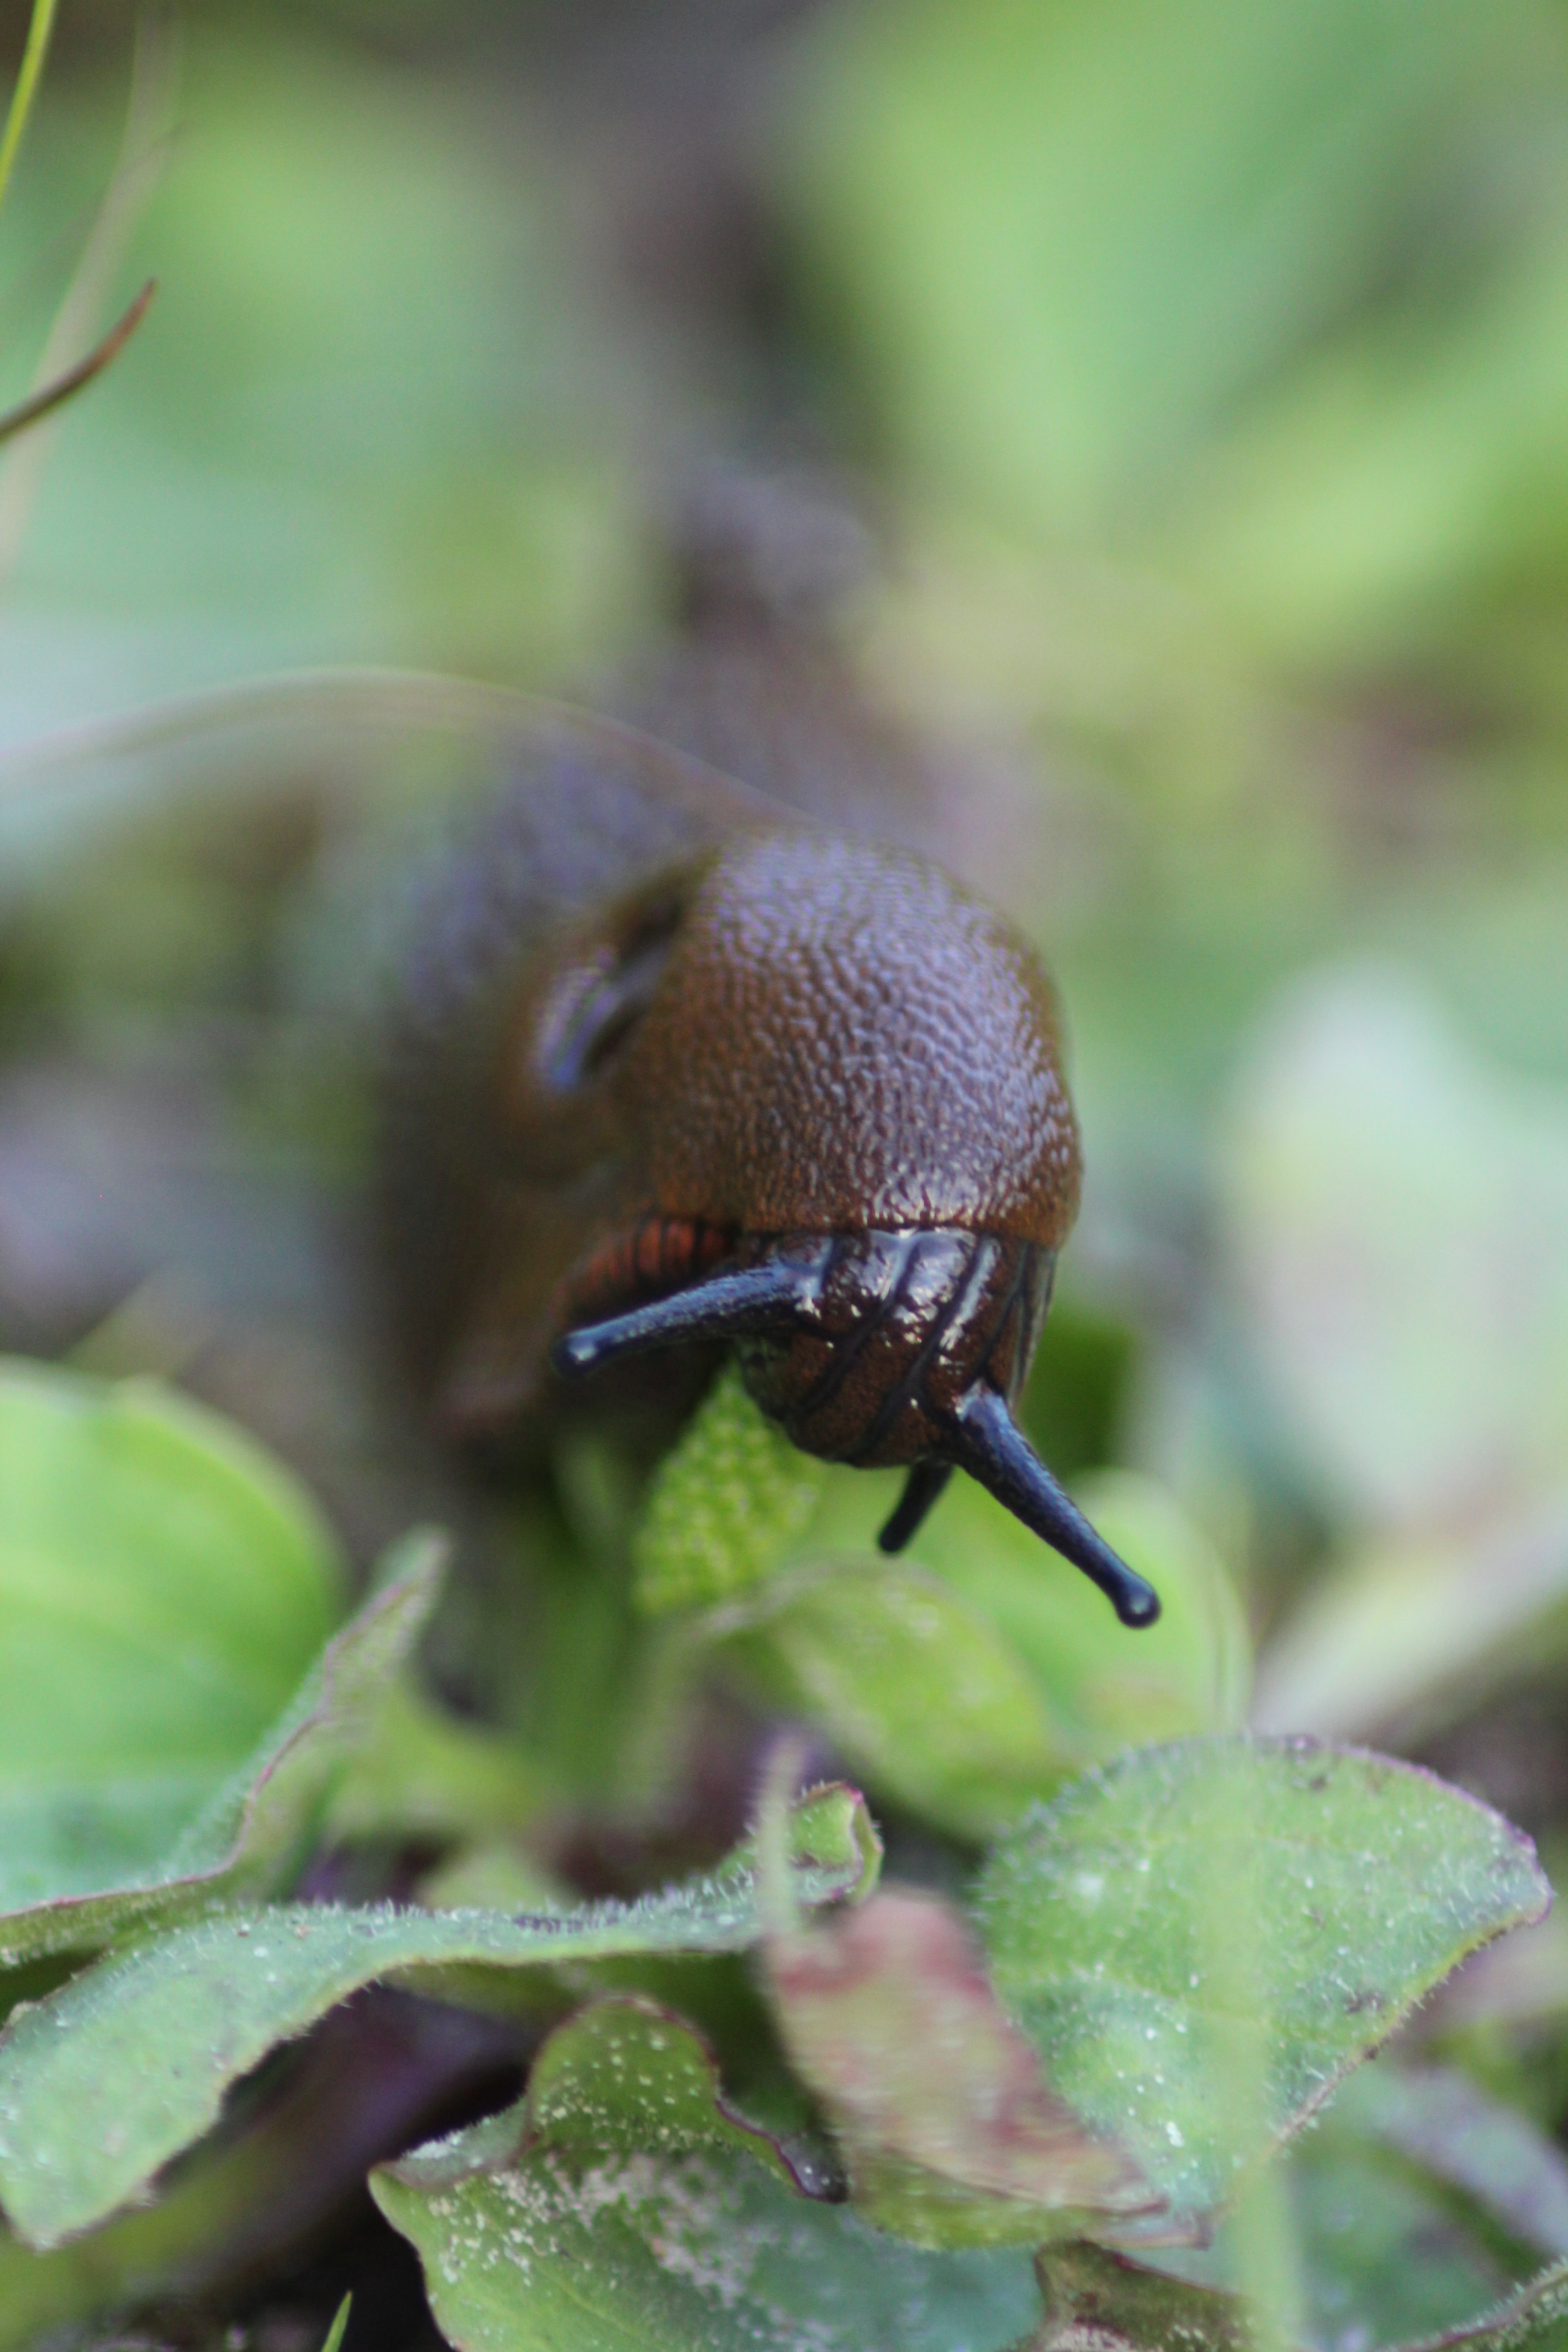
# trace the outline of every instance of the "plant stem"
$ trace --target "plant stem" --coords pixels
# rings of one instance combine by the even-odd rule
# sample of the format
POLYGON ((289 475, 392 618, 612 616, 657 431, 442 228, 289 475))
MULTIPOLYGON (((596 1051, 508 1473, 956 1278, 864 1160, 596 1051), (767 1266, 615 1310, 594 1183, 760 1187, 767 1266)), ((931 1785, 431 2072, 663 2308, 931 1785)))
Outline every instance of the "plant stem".
POLYGON ((21 64, 0 142, 0 203, 4 198, 42 70, 56 10, 56 0, 35 0, 21 64))

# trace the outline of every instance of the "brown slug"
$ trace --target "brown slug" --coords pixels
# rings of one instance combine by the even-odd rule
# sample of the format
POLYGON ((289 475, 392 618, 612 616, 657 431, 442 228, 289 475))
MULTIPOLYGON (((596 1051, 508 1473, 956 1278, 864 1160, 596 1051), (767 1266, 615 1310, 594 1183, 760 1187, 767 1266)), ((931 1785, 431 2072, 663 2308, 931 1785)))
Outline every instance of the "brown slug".
POLYGON ((1038 1460, 1014 1418, 1079 1195, 1079 1139, 1061 1067, 1057 998, 1034 953, 1005 919, 919 856, 816 827, 626 728, 562 717, 542 728, 464 847, 437 865, 422 898, 400 987, 387 1078, 384 1231, 405 1346, 445 1428, 461 1440, 496 1439, 538 1420, 562 1387, 636 1355, 728 1342, 753 1399, 809 1454, 866 1466, 909 1465, 906 1489, 880 1539, 898 1549, 960 1465, 1103 1589, 1126 1624, 1152 1622, 1158 1598, 1100 1538, 1038 1460))

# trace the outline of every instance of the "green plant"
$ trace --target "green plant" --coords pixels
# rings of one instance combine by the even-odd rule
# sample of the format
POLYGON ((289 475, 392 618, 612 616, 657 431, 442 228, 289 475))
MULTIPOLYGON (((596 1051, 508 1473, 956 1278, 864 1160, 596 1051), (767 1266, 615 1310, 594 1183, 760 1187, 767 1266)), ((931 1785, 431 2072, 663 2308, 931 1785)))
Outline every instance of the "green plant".
MULTIPOLYGON (((1310 2218, 1319 2149, 1301 2131, 1468 1951, 1542 1913, 1550 1895, 1528 1843, 1489 1810, 1412 1768, 1352 1749, 1237 1732, 1243 1639, 1220 1570, 1171 1507, 1128 1485, 1108 1490, 1121 1541, 1165 1591, 1169 1633, 1137 1640, 1079 1605, 1079 1580, 1014 1556, 1000 1507, 962 1488, 908 1566, 864 1549, 884 1480, 816 1469, 814 1507, 752 1475, 766 1426, 737 1448, 737 1391, 722 1383, 629 1524, 600 1511, 597 1538, 520 1534, 521 1571, 560 1578, 564 1646, 615 1597, 635 1632, 575 1718, 528 1743, 455 1719, 407 1678, 443 1573, 438 1539, 410 1538, 345 1625, 335 1546, 302 1491, 237 1432, 163 1391, 12 1363, 0 1388, 0 1569, 7 1622, 0 2067, 0 2342, 23 2347, 49 2325, 153 2303, 222 2277, 242 2211, 255 2222, 289 2169, 320 2161, 247 2087, 257 2068, 367 1985, 391 1983, 502 2022, 533 2055, 520 2103, 372 2175, 376 2202, 419 2250, 437 2321, 453 2345, 891 2347, 1071 2343, 1090 2311, 1105 2342, 1229 2341, 1247 2327, 1290 2332, 1338 2282, 1440 2322, 1529 2272, 1528 2182, 1555 2177, 1522 2120, 1467 2171, 1431 2070, 1399 2071, 1336 2125, 1338 2158, 1456 2235, 1445 2280, 1400 2281, 1400 2228, 1349 2250, 1310 2218), (756 1834, 720 1869, 626 1901, 579 1902, 541 1873, 550 1823, 588 1798, 583 1757, 646 1811, 703 1685, 787 1697, 866 1779, 791 1800, 800 1750, 779 1750, 756 1834), (416 1904, 298 1900, 310 1855, 432 1836, 449 1856, 416 1904), (879 1883, 881 1804, 948 1852, 947 1890, 879 1883), (1125 1747, 1135 1689, 1171 1738, 1125 1747), (1229 2212, 1242 2222, 1229 2256, 1187 2256, 1229 2212), (668 1601, 683 1523, 703 1559, 668 1601)), ((1479 2342, 1551 2342, 1552 2273, 1479 2342)))

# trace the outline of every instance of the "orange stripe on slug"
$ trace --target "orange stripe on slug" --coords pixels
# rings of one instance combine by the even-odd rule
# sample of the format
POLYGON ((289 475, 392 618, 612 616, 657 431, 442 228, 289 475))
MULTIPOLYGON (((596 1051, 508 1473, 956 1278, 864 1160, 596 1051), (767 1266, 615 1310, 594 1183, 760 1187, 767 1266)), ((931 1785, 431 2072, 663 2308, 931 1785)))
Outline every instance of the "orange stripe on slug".
POLYGON ((554 1295, 554 1321, 563 1330, 616 1311, 647 1297, 665 1296, 709 1272, 732 1252, 735 1237, 728 1229, 697 1219, 664 1216, 655 1213, 603 1242, 564 1278, 554 1295))

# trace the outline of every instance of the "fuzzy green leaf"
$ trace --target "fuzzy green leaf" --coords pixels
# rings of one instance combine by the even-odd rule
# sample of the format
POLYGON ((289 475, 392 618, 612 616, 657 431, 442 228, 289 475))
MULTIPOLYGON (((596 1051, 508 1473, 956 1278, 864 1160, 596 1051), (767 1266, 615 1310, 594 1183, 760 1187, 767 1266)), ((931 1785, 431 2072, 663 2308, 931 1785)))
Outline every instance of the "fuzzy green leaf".
POLYGON ((1042 1698, 1027 1671, 991 1626, 930 1572, 904 1563, 859 1559, 790 1570, 703 1621, 694 1632, 777 1701, 822 1727, 868 1785, 957 1835, 981 1840, 1055 1787, 1075 1759, 1055 1740, 1042 1698))
POLYGON ((1552 2266, 1509 2300, 1478 2320, 1428 2339, 1421 2352, 1568 2352, 1568 2262, 1552 2266))
MULTIPOLYGON (((109 2216, 216 2120, 226 2091, 279 2042, 293 2038, 363 1985, 388 1979, 437 1995, 457 1989, 524 2005, 537 2001, 540 1969, 626 1955, 746 1950, 761 1935, 754 1862, 748 1845, 716 1874, 630 1903, 610 1902, 534 1916, 296 1906, 199 1919, 117 1950, 37 2004, 19 2005, 0 2040, 0 2197, 16 2232, 33 2246, 52 2246, 109 2216)), ((858 1895, 875 1880, 876 1839, 855 1792, 830 1787, 799 1801, 790 1821, 797 1898, 806 1906, 858 1895)))
POLYGON ((419 2249, 437 2323, 458 2352, 1003 2352, 1029 2329, 1039 2306, 1026 2256, 1018 2253, 927 2253, 869 2230, 841 2207, 802 2198, 773 2143, 723 2108, 710 2060, 690 2028, 641 2002, 602 2002, 560 2029, 540 2054, 525 2101, 509 2114, 374 2174, 371 2186, 384 2213, 419 2249))
POLYGON ((1219 1738, 1142 1750, 1079 1781, 999 1843, 981 1879, 976 1915, 999 1996, 1032 2042, 1052 2084, 1092 2127, 1124 2143, 1191 2233, 1227 2200, 1240 2168, 1289 2135, 1469 1951, 1510 1927, 1542 1916, 1552 1896, 1529 1842, 1494 1813, 1415 1768, 1309 1741, 1219 1738))
POLYGON ((1160 1619, 1130 1635, 1089 1581, 1052 1553, 975 1482, 957 1479, 915 1538, 910 1551, 996 1629, 1035 1678, 1046 1702, 1054 1741, 1074 1769, 1108 1759, 1129 1745, 1238 1728, 1245 1717, 1251 1667, 1249 1638, 1234 1583, 1211 1545, 1156 1480, 1118 1469, 1075 1481, 1074 1496, 1113 1549, 1152 1582, 1162 1600, 1160 1619))
POLYGON ((637 1605, 651 1614, 713 1603, 758 1581, 780 1561, 813 1516, 828 1474, 827 1466, 804 1454, 752 1403, 733 1364, 721 1374, 701 1408, 658 1467, 633 1543, 637 1605))
POLYGON ((659 1475, 636 1540, 642 1605, 662 1611, 722 1601, 689 1627, 689 1662, 715 1645, 772 1699, 819 1724, 873 1789, 961 1836, 983 1840, 1069 1774, 1136 1741, 1237 1727, 1243 1718, 1250 1671, 1250 1647, 1235 1587, 1211 1548, 1157 1483, 1127 1472, 1105 1473, 1082 1484, 1082 1501, 1112 1544, 1155 1583, 1163 1601, 1159 1622, 1131 1639, 1098 1592, 972 1480, 956 1479, 898 1563, 878 1553, 875 1535, 897 1499, 900 1478, 829 1468, 803 1457, 757 1410, 733 1370, 721 1381, 659 1475))
POLYGON ((379 1836, 433 1840, 514 1831, 533 1823, 559 1792, 553 1781, 526 1757, 517 1743, 482 1725, 458 1718, 428 1700, 406 1675, 389 1685, 364 1743, 353 1759, 334 1796, 326 1830, 331 1842, 379 1836))

